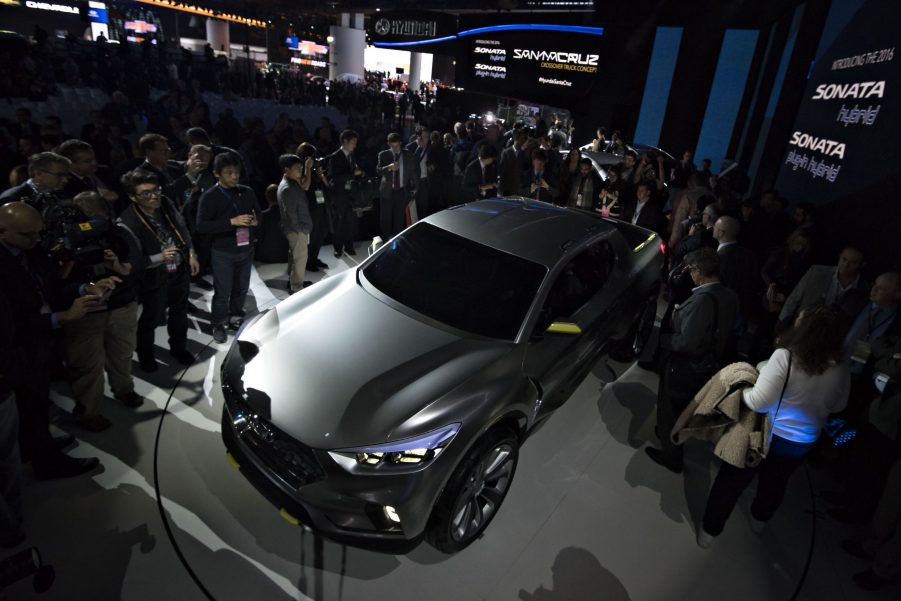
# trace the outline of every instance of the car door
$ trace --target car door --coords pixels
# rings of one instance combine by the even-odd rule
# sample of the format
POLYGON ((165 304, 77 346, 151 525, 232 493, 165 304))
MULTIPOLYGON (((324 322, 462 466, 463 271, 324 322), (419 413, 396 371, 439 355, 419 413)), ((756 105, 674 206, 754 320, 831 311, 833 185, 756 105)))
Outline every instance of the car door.
POLYGON ((625 276, 617 271, 614 250, 608 239, 602 239, 591 244, 560 267, 548 287, 543 301, 542 312, 533 327, 533 332, 524 354, 523 371, 538 389, 540 398, 533 417, 539 418, 549 413, 566 401, 602 351, 604 344, 617 325, 612 317, 619 313, 619 304, 625 276), (551 322, 564 322, 576 324, 582 332, 576 334, 550 333, 545 330, 551 322))

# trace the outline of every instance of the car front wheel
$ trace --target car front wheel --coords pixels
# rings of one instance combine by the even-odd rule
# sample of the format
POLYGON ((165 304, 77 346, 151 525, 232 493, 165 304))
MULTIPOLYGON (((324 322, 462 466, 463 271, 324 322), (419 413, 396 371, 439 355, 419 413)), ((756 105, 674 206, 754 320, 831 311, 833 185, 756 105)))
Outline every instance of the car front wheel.
POLYGON ((502 427, 491 430, 473 446, 455 470, 449 481, 432 514, 426 537, 433 546, 446 553, 454 553, 463 549, 479 537, 496 514, 511 484, 518 460, 519 443, 517 437, 509 428, 502 427))

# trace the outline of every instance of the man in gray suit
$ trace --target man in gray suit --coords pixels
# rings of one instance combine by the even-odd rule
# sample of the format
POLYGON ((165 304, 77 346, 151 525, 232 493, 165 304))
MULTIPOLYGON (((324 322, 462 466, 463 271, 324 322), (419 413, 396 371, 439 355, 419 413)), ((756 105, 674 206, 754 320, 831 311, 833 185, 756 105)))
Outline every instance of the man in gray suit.
POLYGON ((379 190, 380 194, 380 235, 386 241, 405 229, 405 207, 415 192, 419 177, 418 165, 412 153, 402 148, 402 137, 396 133, 392 133, 387 137, 389 148, 379 153, 377 171, 381 179, 379 190))
POLYGON ((739 310, 738 295, 719 281, 719 259, 715 250, 705 247, 686 255, 685 260, 695 287, 690 297, 681 305, 677 305, 673 313, 670 332, 661 334, 661 350, 664 354, 658 391, 656 432, 662 448, 646 447, 645 451, 654 462, 676 473, 681 473, 683 466, 683 450, 672 442, 670 434, 678 417, 701 388, 722 366, 724 356, 739 310))
POLYGON ((798 314, 805 308, 819 304, 834 305, 852 318, 856 317, 867 303, 869 295, 869 287, 860 274, 865 263, 862 251, 856 247, 849 245, 842 250, 836 266, 817 265, 811 266, 785 301, 779 316, 779 329, 784 329, 790 326, 798 314))

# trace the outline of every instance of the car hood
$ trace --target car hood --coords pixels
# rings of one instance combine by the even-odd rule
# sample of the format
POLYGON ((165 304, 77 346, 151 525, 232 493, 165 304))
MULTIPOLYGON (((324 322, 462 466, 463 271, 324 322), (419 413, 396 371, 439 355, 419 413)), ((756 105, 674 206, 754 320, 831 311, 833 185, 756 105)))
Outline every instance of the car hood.
MULTIPOLYGON (((392 440, 392 432, 426 406, 511 350, 514 343, 466 337, 416 319, 376 298, 357 283, 354 269, 294 295, 244 329, 239 339, 257 345, 259 353, 246 364, 241 378, 248 402, 279 429, 312 448, 331 449, 370 445, 392 440)), ((423 424, 424 431, 444 424, 423 424)))

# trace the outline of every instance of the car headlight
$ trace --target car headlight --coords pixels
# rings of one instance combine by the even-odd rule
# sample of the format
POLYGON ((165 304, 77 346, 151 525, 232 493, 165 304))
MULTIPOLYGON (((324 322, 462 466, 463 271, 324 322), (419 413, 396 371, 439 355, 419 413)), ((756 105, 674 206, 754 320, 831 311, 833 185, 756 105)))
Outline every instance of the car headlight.
POLYGON ((363 447, 340 449, 329 451, 329 455, 340 465, 349 471, 361 466, 372 468, 379 468, 383 466, 407 466, 411 467, 423 464, 437 457, 451 442, 459 430, 461 423, 454 423, 419 436, 388 443, 363 447))

